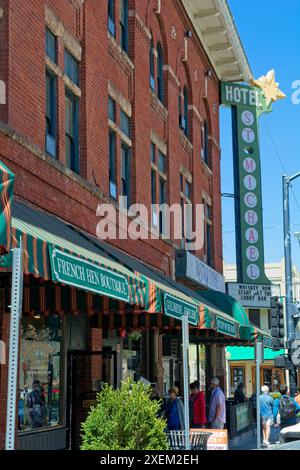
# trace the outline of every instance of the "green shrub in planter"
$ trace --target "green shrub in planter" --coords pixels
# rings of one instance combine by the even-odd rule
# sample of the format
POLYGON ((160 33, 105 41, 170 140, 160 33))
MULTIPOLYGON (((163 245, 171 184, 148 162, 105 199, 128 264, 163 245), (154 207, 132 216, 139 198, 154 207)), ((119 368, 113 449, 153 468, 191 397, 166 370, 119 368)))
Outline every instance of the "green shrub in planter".
POLYGON ((166 424, 164 420, 157 418, 157 414, 160 407, 160 402, 150 400, 151 389, 146 389, 144 384, 127 381, 122 384, 121 389, 115 390, 109 386, 105 386, 101 393, 98 394, 96 407, 92 407, 87 418, 86 422, 82 424, 82 450, 168 450, 168 445, 166 435, 164 431, 166 424))

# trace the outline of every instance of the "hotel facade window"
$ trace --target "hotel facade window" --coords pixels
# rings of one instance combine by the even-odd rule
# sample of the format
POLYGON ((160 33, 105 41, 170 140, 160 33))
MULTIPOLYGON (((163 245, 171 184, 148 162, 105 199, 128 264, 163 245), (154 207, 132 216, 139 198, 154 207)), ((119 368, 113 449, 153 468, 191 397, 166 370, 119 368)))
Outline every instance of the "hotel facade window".
POLYGON ((56 150, 57 146, 56 135, 56 124, 57 102, 57 96, 56 92, 57 86, 57 77, 50 72, 51 71, 46 70, 46 125, 45 148, 46 152, 53 157, 56 158, 56 150))
POLYGON ((108 0, 108 29, 111 34, 115 37, 116 32, 115 19, 115 0, 108 0))
POLYGON ((78 116, 79 100, 66 88, 65 95, 65 131, 66 153, 66 166, 76 173, 79 173, 79 123, 78 116))
POLYGON ((122 168, 121 185, 121 195, 127 198, 127 210, 130 206, 131 202, 130 192, 131 190, 130 177, 130 158, 131 154, 130 149, 126 144, 122 143, 121 146, 121 164, 122 168))
POLYGON ((78 62, 73 56, 67 49, 65 49, 65 53, 64 60, 65 60, 64 64, 65 70, 65 74, 77 85, 79 85, 79 66, 78 62))
POLYGON ((117 199, 117 191, 116 170, 116 133, 110 130, 109 133, 109 193, 110 195, 113 199, 117 199))
POLYGON ((155 63, 154 44, 153 38, 151 35, 150 46, 149 56, 150 68, 150 87, 154 92, 155 90, 155 63))
MULTIPOLYGON (((167 184, 167 180, 166 155, 162 151, 158 149, 154 143, 151 143, 150 151, 151 165, 151 203, 161 205, 166 204, 167 200, 166 195, 167 184)), ((160 235, 165 233, 165 218, 164 211, 160 210, 158 214, 154 207, 152 210, 152 226, 159 231, 160 235)))
POLYGON ((120 3, 120 44, 123 50, 127 53, 128 53, 128 38, 129 34, 128 13, 128 0, 121 0, 120 3))
POLYGON ((207 120, 205 120, 203 126, 202 132, 201 147, 201 155, 205 163, 209 166, 211 165, 209 151, 209 130, 207 120))
POLYGON ((158 41, 157 48, 157 95, 159 99, 163 104, 164 101, 164 82, 163 69, 164 63, 163 52, 161 44, 158 41))
POLYGON ((57 39, 55 35, 47 28, 46 27, 45 37, 46 55, 55 63, 57 63, 57 39))
POLYGON ((213 224, 212 220, 213 218, 212 211, 212 207, 205 201, 203 202, 205 210, 204 216, 205 232, 205 263, 211 267, 214 267, 213 250, 213 224))

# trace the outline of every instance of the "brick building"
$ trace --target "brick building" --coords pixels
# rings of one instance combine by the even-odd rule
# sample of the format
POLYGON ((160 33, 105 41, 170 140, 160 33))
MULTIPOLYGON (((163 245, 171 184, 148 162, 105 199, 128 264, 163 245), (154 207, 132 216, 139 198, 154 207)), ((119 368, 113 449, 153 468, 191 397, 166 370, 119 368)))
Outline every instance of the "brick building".
MULTIPOLYGON (((15 174, 13 217, 13 244, 17 244, 19 230, 36 240, 49 229, 53 236, 64 234, 65 239, 86 250, 88 243, 109 261, 153 278, 169 279, 175 289, 176 279, 182 283, 182 295, 190 298, 191 292, 209 288, 223 290, 223 273, 221 221, 219 111, 219 80, 245 81, 251 73, 226 2, 222 0, 201 2, 162 0, 125 0, 121 1, 75 0, 0 0, 0 75, 2 100, 0 106, 0 160, 15 174), (96 241, 97 208, 100 201, 117 205, 117 197, 126 195, 130 204, 142 203, 149 209, 152 203, 205 205, 205 240, 203 248, 191 253, 185 251, 185 239, 109 240, 106 245, 96 241), (192 275, 186 267, 189 263, 195 267, 192 275)), ((152 323, 146 315, 145 324, 127 321, 128 309, 120 302, 103 298, 98 307, 90 296, 82 299, 77 288, 59 287, 38 269, 39 248, 30 252, 26 236, 28 258, 25 273, 23 318, 22 322, 17 446, 21 448, 66 448, 77 433, 68 434, 68 417, 69 384, 74 378, 67 377, 68 361, 75 361, 77 370, 83 370, 79 383, 93 382, 90 391, 97 390, 97 381, 118 382, 133 370, 132 363, 140 361, 140 374, 166 390, 173 380, 180 382, 180 341, 176 340, 180 326, 172 319, 168 325, 156 324, 154 330, 144 329, 152 323), (52 374, 51 391, 45 392, 46 399, 57 394, 56 404, 47 416, 28 419, 24 403, 35 389, 29 381, 38 381, 39 372, 29 365, 42 358, 50 355, 46 376, 52 374), (95 357, 80 355, 70 358, 69 351, 94 351, 95 357), (49 425, 45 432, 31 432, 34 427, 43 428, 46 419, 49 425), (32 358, 27 350, 36 340, 40 345, 32 349, 32 358), (117 323, 114 318, 115 311, 126 320, 117 323), (51 330, 52 346, 44 340, 51 330), (62 338, 63 346, 57 346, 62 338)), ((195 378, 199 377, 199 363, 202 356, 208 372, 223 375, 224 363, 223 345, 228 337, 217 332, 211 335, 202 330, 195 352, 195 378)), ((9 335, 9 315, 7 311, 11 271, 3 258, 1 271, 0 338, 6 345, 9 335)), ((0 430, 5 429, 7 367, 0 365, 0 430)), ((149 218, 149 231, 163 225, 162 215, 154 213, 149 218)), ((83 403, 91 399, 88 388, 78 398, 84 413, 83 403)), ((146 308, 132 307, 132 316, 146 308)), ((0 433, 0 447, 4 446, 4 434, 0 433)))

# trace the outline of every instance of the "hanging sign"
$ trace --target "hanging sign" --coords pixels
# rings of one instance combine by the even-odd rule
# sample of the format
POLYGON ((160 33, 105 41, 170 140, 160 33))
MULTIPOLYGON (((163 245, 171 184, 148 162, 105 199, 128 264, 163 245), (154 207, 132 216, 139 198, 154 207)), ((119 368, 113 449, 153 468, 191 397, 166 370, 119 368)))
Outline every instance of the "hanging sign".
POLYGON ((178 320, 182 320, 185 315, 188 315, 188 319, 191 324, 197 326, 199 322, 199 316, 198 307, 195 305, 184 301, 167 293, 164 293, 164 313, 168 316, 172 317, 178 320))
POLYGON ((238 282, 263 285, 271 283, 265 274, 264 259, 263 224, 260 154, 258 121, 261 114, 272 112, 272 103, 286 96, 279 89, 275 79, 275 74, 273 70, 266 75, 268 76, 252 81, 252 86, 243 85, 236 83, 221 82, 221 104, 232 107, 233 125, 234 171, 235 186, 236 244, 237 268, 238 282))

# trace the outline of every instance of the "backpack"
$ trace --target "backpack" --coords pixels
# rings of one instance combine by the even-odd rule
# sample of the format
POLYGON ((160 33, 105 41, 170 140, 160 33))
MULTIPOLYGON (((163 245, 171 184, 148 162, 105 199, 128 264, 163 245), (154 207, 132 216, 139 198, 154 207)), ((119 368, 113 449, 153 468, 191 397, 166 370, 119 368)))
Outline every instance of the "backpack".
POLYGON ((289 420, 295 418, 296 414, 296 406, 292 398, 285 396, 280 398, 280 408, 279 410, 281 419, 283 421, 289 420))

